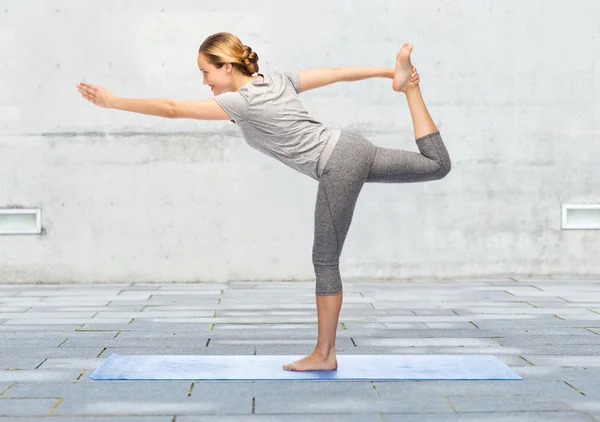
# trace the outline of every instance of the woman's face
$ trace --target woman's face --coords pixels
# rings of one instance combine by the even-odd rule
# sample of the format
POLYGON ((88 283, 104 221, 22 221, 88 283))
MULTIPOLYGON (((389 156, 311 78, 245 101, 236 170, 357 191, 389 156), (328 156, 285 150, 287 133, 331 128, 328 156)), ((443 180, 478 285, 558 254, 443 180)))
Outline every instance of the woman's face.
POLYGON ((203 76, 203 84, 209 86, 214 95, 218 95, 222 93, 230 91, 231 77, 231 72, 232 68, 231 64, 226 64, 219 68, 215 66, 206 59, 200 52, 198 58, 198 66, 203 76))

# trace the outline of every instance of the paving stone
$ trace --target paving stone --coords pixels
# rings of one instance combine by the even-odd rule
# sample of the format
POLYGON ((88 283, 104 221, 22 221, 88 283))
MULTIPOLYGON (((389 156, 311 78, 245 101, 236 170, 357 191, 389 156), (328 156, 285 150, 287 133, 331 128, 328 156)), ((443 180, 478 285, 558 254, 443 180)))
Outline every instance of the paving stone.
POLYGON ((85 368, 94 367, 98 367, 105 359, 101 357, 99 358, 96 357, 92 358, 60 358, 53 357, 49 358, 45 358, 41 363, 40 368, 47 370, 78 370, 80 371, 85 368))
POLYGON ((7 306, 3 305, 0 309, 2 310, 2 315, 6 316, 7 314, 18 313, 24 313, 28 311, 30 311, 30 307, 24 307, 26 306, 19 307, 15 307, 7 306))
POLYGON ((558 422, 593 422, 586 414, 577 412, 569 411, 535 412, 496 412, 475 412, 445 415, 433 414, 405 415, 398 415, 382 414, 386 422, 485 422, 489 421, 498 422, 545 422, 549 421, 558 422))
POLYGON ((88 321, 86 318, 58 318, 40 317, 39 319, 35 318, 25 319, 20 318, 18 319, 10 319, 3 324, 3 326, 24 325, 31 325, 37 327, 41 325, 59 325, 63 324, 68 326, 75 325, 80 326, 88 321))
POLYGON ((510 329, 508 330, 535 328, 578 328, 594 326, 594 322, 587 320, 582 321, 578 320, 569 321, 556 318, 537 319, 529 319, 525 321, 514 321, 512 317, 502 320, 487 320, 477 319, 476 324, 480 329, 497 330, 510 329))
POLYGON ((510 327, 497 330, 483 330, 486 332, 497 337, 504 337, 532 335, 535 336, 551 336, 555 335, 560 336, 579 336, 596 335, 584 327, 540 327, 522 326, 513 328, 510 327))
POLYGON ((204 347, 209 337, 205 334, 194 337, 175 337, 171 338, 159 337, 153 337, 137 338, 133 337, 127 338, 122 338, 119 336, 113 339, 88 339, 68 338, 61 347, 74 348, 102 348, 106 347, 113 348, 119 347, 124 348, 140 347, 145 348, 169 347, 173 348, 186 347, 204 347))
POLYGON ((600 301, 590 301, 589 298, 585 301, 568 302, 561 299, 558 301, 547 301, 546 298, 540 299, 527 301, 529 304, 539 308, 548 308, 552 307, 559 308, 596 308, 600 308, 600 301))
MULTIPOLYGON (((9 332, 12 333, 20 333, 24 335, 29 334, 29 335, 34 335, 30 333, 39 332, 73 332, 82 326, 83 322, 78 322, 73 324, 60 324, 54 325, 50 324, 46 324, 41 327, 36 324, 22 324, 16 323, 8 325, 0 325, 0 339, 9 332)), ((2 345, 0 342, 0 348, 2 345)))
POLYGON ((59 336, 47 336, 39 337, 35 336, 23 337, 17 337, 2 335, 0 338, 2 347, 18 348, 23 347, 46 347, 48 348, 57 347, 67 339, 67 337, 59 336))
POLYGON ((412 316, 419 315, 409 309, 391 308, 384 309, 378 308, 377 308, 380 312, 379 315, 383 315, 404 316, 412 316))
MULTIPOLYGON (((529 301, 511 300, 497 301, 485 300, 484 302, 480 301, 466 301, 459 298, 452 300, 431 300, 427 302, 407 302, 405 306, 409 308, 438 309, 454 310, 459 309, 477 308, 482 306, 484 304, 493 308, 529 309, 533 307, 529 301)), ((399 304, 395 302, 386 302, 378 301, 372 303, 379 309, 395 308, 399 306, 399 304)), ((558 299, 554 306, 558 304, 568 303, 558 299)))
POLYGON ((34 298, 12 297, 3 297, 2 300, 2 304, 6 306, 23 307, 27 308, 33 306, 43 304, 44 298, 34 298))
POLYGON ((596 351, 600 350, 600 337, 590 333, 575 336, 573 335, 560 335, 556 334, 550 335, 536 335, 530 334, 519 336, 507 336, 497 337, 497 341, 502 345, 507 347, 522 346, 524 345, 528 347, 536 346, 555 345, 567 345, 571 346, 588 345, 597 345, 596 351))
POLYGON ((436 347, 446 347, 450 346, 457 347, 497 347, 498 345, 494 340, 485 338, 400 338, 361 338, 359 339, 355 339, 357 346, 397 347, 425 347, 429 346, 436 347))
POLYGON ((20 398, 16 399, 6 398, 0 398, 0 415, 7 416, 44 416, 48 414, 56 403, 59 402, 59 398, 47 398, 25 399, 20 398))
POLYGON ((134 288, 138 288, 138 286, 157 287, 157 290, 161 291, 164 290, 182 290, 186 291, 195 290, 205 290, 218 291, 229 287, 229 283, 200 283, 202 284, 194 283, 163 283, 157 286, 157 283, 147 284, 134 283, 134 288))
POLYGON ((58 416, 71 415, 108 415, 136 416, 143 415, 218 415, 223 414, 236 415, 252 415, 252 399, 239 398, 231 397, 213 398, 209 400, 195 399, 197 400, 182 399, 171 401, 165 399, 149 398, 132 399, 126 395, 120 398, 100 401, 91 395, 87 395, 80 397, 74 396, 66 398, 53 414, 58 416))
POLYGON ((546 366, 550 365, 560 367, 591 367, 600 368, 600 359, 597 354, 589 356, 579 356, 575 355, 567 356, 559 356, 543 355, 525 354, 524 357, 535 365, 539 365, 546 366))
MULTIPOLYGON (((445 339, 452 338, 470 338, 474 339, 479 338, 484 338, 499 337, 498 333, 491 331, 474 328, 474 330, 468 329, 440 329, 429 328, 425 329, 390 329, 378 331, 375 331, 372 337, 376 338, 387 339, 391 338, 418 339, 424 339, 441 338, 445 339)), ((370 337, 372 336, 361 336, 364 337, 370 337)))
POLYGON ((187 398, 191 388, 191 381, 171 381, 163 383, 151 381, 137 381, 133 382, 119 381, 96 381, 92 383, 50 382, 46 381, 18 383, 5 394, 2 398, 28 398, 54 396, 58 397, 87 398, 94 398, 98 401, 118 401, 122 399, 128 399, 134 402, 156 400, 157 402, 182 400, 187 398))
POLYGON ((537 345, 513 347, 509 348, 520 354, 529 356, 538 355, 554 355, 558 356, 562 355, 567 356, 573 355, 588 356, 598 356, 598 345, 575 345, 571 346, 566 344, 552 344, 550 345, 537 345))
MULTIPOLYGON (((480 321, 493 321, 506 319, 505 314, 474 314, 472 315, 438 316, 384 316, 369 318, 373 320, 368 322, 381 322, 387 325, 388 323, 409 322, 421 322, 425 323, 432 322, 475 322, 478 326, 480 321)), ((537 315, 527 315, 519 314, 515 315, 511 314, 510 319, 519 320, 528 320, 530 321, 539 318, 537 315)))
POLYGON ((596 367, 561 367, 552 365, 548 366, 537 365, 533 366, 529 366, 519 367, 517 372, 522 377, 529 380, 564 380, 571 383, 582 380, 597 381, 600 377, 600 368, 596 367))
POLYGON ((139 341, 146 339, 183 339, 188 340, 196 338, 207 338, 212 336, 214 332, 209 329, 212 328, 208 325, 203 325, 201 326, 197 326, 197 330, 187 331, 178 330, 174 327, 171 331, 163 330, 154 331, 150 330, 142 330, 134 329, 117 331, 116 339, 126 339, 130 340, 135 339, 139 341))
MULTIPOLYGON (((213 312, 221 308, 217 301, 207 301, 202 304, 196 301, 192 304, 186 305, 181 304, 179 305, 165 305, 145 304, 143 307, 142 305, 140 310, 145 313, 152 313, 159 312, 157 313, 168 312, 178 312, 191 311, 195 312, 202 311, 209 311, 213 312)), ((121 306, 106 307, 111 309, 109 310, 120 311, 121 306)))
POLYGON ((218 397, 224 395, 232 395, 236 396, 241 395, 252 397, 257 395, 282 394, 309 394, 317 395, 322 394, 327 396, 331 394, 340 395, 363 395, 377 397, 376 393, 371 382, 365 381, 350 382, 344 381, 326 381, 328 382, 305 380, 292 380, 272 381, 263 380, 259 381, 242 381, 233 383, 221 381, 194 382, 192 397, 218 397))
POLYGON ((42 297, 47 298, 54 297, 66 302, 77 303, 88 301, 92 298, 97 300, 100 294, 110 295, 113 294, 118 294, 119 289, 101 289, 105 292, 99 292, 100 289, 90 289, 83 286, 78 286, 71 289, 66 289, 59 286, 52 289, 48 288, 49 289, 24 289, 15 296, 18 297, 42 297))
POLYGON ((177 311, 163 311, 141 312, 126 312, 109 310, 105 310, 97 313, 94 317, 94 319, 101 320, 130 318, 141 319, 156 319, 163 318, 167 319, 176 318, 209 318, 213 317, 214 311, 212 310, 199 310, 177 311))
MULTIPOLYGON (((90 422, 173 422, 173 416, 118 416, 114 417, 108 416, 99 416, 95 417, 83 416, 78 416, 76 419, 68 416, 64 417, 58 417, 54 416, 50 417, 19 417, 17 422, 73 422, 77 421, 90 422)), ((0 421, 15 422, 14 417, 0 417, 0 421)), ((204 417, 200 420, 203 421, 204 417)))
POLYGON ((43 306, 35 306, 28 308, 27 314, 38 313, 65 313, 69 312, 72 313, 92 313, 109 311, 127 313, 133 313, 142 311, 143 306, 122 306, 117 309, 114 309, 107 306, 66 306, 61 304, 57 304, 53 306, 49 306, 44 303, 43 306))
POLYGON ((403 397, 409 394, 415 394, 439 396, 467 397, 494 396, 502 397, 507 396, 534 396, 538 395, 562 398, 567 397, 578 398, 581 394, 562 381, 532 380, 524 380, 495 380, 449 381, 445 380, 433 381, 406 381, 402 382, 384 381, 377 381, 373 383, 380 397, 384 398, 403 397))
MULTIPOLYGON (((549 344, 539 344, 527 345, 525 344, 521 346, 504 346, 508 349, 514 350, 517 353, 523 355, 563 355, 568 356, 572 355, 591 356, 597 355, 599 346, 594 344, 588 345, 549 344)), ((501 338, 497 341, 502 342, 501 338)))
POLYGON ((114 353, 125 355, 129 354, 144 355, 255 355, 255 347, 251 345, 223 346, 218 346, 210 345, 206 348, 206 344, 202 344, 197 347, 191 346, 173 347, 169 346, 161 347, 128 347, 124 348, 114 347, 110 347, 103 351, 102 356, 107 357, 114 353))
POLYGON ((120 332, 118 330, 110 331, 97 331, 75 330, 69 330, 49 331, 45 330, 27 331, 16 330, 14 328, 10 331, 7 331, 0 334, 0 340, 2 340, 5 336, 14 339, 30 339, 34 340, 43 336, 49 338, 57 338, 62 339, 61 342, 70 337, 84 338, 94 338, 98 339, 102 338, 107 339, 111 339, 120 332))
MULTIPOLYGON (((115 297, 99 297, 81 298, 77 298, 76 302, 76 306, 106 306, 110 302, 117 299, 116 295, 115 297)), ((40 303, 46 306, 67 306, 74 305, 73 300, 69 298, 55 297, 48 297, 43 299, 40 303)))
POLYGON ((86 358, 97 356, 102 350, 102 348, 57 348, 17 347, 8 348, 6 347, 0 347, 0 358, 11 358, 17 356, 24 356, 30 358, 63 357, 86 358))
POLYGON ((82 330, 120 331, 125 332, 170 332, 174 331, 179 332, 205 332, 210 330, 212 324, 192 323, 185 324, 181 323, 175 323, 159 321, 159 323, 136 320, 130 323, 109 324, 105 323, 87 323, 79 327, 82 330))
POLYGON ((600 413, 600 400, 595 397, 580 396, 576 398, 568 398, 560 399, 572 410, 587 413, 589 414, 600 413))
POLYGON ((337 415, 333 414, 321 415, 317 415, 313 414, 309 415, 304 414, 292 415, 259 415, 253 414, 250 419, 246 416, 227 416, 223 415, 219 416, 182 416, 177 418, 177 422, 245 422, 249 421, 256 422, 307 422, 308 419, 311 422, 382 422, 383 420, 379 413, 373 413, 371 414, 341 414, 337 415))
MULTIPOLYGON (((234 336, 238 333, 255 330, 280 332, 287 332, 299 330, 313 330, 316 332, 317 328, 317 324, 230 324, 224 323, 222 324, 215 324, 212 332, 222 332, 234 336)), ((342 325, 338 323, 338 330, 343 329, 342 325)), ((379 326, 383 326, 381 323, 379 326)))
MULTIPOLYGON (((136 319, 135 324, 161 323, 168 324, 220 324, 224 323, 231 324, 253 324, 296 323, 317 323, 316 312, 314 315, 310 316, 262 317, 218 317, 178 318, 147 318, 143 320, 136 319)), ((360 322, 369 318, 346 318, 346 320, 350 320, 356 322, 360 322)), ((370 317, 373 319, 377 317, 370 317)))
POLYGON ((426 323, 420 322, 407 322, 403 323, 380 323, 384 325, 389 329, 396 329, 400 330, 407 329, 425 329, 429 328, 426 323))
POLYGON ((349 396, 343 393, 330 393, 326 395, 317 393, 297 393, 291 394, 283 394, 273 393, 256 395, 255 414, 282 414, 280 415, 307 413, 311 414, 368 413, 380 412, 401 413, 431 412, 452 414, 452 410, 443 397, 427 397, 412 395, 404 397, 400 401, 398 398, 384 399, 378 397, 358 396, 349 396))
POLYGON ((492 412, 537 411, 568 411, 573 410, 569 405, 557 399, 549 400, 541 398, 521 396, 495 397, 484 397, 478 396, 474 397, 458 396, 449 395, 447 398, 456 412, 492 412))
POLYGON ((56 382, 67 381, 72 382, 76 380, 80 374, 82 370, 45 370, 40 368, 35 370, 0 370, 0 383, 26 382, 37 381, 41 382, 46 381, 51 381, 56 382))
POLYGON ((48 311, 46 312, 35 312, 5 313, 0 313, 0 318, 7 319, 13 321, 17 320, 21 320, 25 321, 49 319, 55 320, 68 319, 82 319, 84 320, 92 318, 96 312, 89 311, 79 312, 67 312, 69 313, 61 312, 48 311))
POLYGON ((446 322, 428 322, 424 324, 429 328, 439 330, 479 330, 476 326, 470 322, 462 321, 464 322, 456 322, 452 323, 446 322))
POLYGON ((44 358, 29 358, 12 357, 8 358, 0 358, 0 370, 33 370, 40 366, 44 362, 44 358))
POLYGON ((103 305, 98 305, 108 308, 108 310, 114 310, 118 309, 122 307, 137 307, 144 308, 145 306, 156 305, 160 305, 159 303, 155 303, 148 300, 131 300, 120 298, 116 298, 114 299, 105 301, 103 305))
MULTIPOLYGON (((215 341, 248 341, 260 339, 267 341, 286 341, 295 342, 299 341, 303 342, 312 339, 316 339, 318 334, 316 324, 313 328, 306 328, 294 330, 293 329, 279 330, 281 331, 256 329, 248 330, 223 330, 219 331, 216 329, 207 335, 215 341)), ((350 338, 349 334, 341 328, 337 329, 337 338, 350 338)))

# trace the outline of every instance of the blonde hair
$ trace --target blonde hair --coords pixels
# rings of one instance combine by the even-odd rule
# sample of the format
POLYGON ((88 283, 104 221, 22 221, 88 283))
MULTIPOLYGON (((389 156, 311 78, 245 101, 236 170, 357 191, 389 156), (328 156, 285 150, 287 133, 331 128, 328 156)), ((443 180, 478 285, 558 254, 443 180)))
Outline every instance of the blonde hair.
POLYGON ((199 53, 203 54, 208 61, 218 68, 221 68, 225 63, 230 63, 244 74, 248 76, 251 76, 259 71, 258 60, 258 56, 248 45, 243 45, 238 37, 230 33, 220 32, 207 37, 201 45, 199 49, 199 53))

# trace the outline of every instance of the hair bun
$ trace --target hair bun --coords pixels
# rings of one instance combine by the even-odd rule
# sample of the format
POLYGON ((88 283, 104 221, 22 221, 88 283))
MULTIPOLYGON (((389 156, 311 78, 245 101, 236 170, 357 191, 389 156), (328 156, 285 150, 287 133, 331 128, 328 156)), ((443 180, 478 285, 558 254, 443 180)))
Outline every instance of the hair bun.
POLYGON ((243 50, 242 56, 240 60, 243 66, 245 67, 249 74, 253 74, 258 72, 258 55, 253 51, 251 47, 244 45, 243 50))
POLYGON ((243 53, 241 59, 242 62, 248 60, 252 62, 257 62, 258 60, 258 55, 253 51, 251 47, 244 45, 243 48, 243 53))

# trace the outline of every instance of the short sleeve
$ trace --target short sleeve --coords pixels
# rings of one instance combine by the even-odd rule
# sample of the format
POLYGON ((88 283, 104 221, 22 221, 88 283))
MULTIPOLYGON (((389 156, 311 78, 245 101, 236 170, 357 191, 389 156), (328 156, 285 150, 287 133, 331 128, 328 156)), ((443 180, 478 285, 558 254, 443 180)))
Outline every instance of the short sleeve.
POLYGON ((300 82, 299 75, 298 71, 288 71, 283 73, 286 77, 292 84, 295 90, 299 95, 300 91, 300 82))
POLYGON ((214 99, 232 119, 236 123, 237 123, 246 119, 248 106, 246 101, 244 97, 237 92, 227 92, 216 96, 215 95, 214 99))

